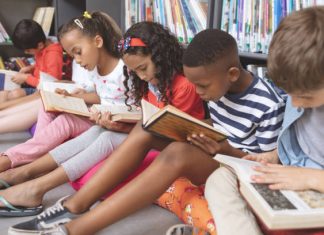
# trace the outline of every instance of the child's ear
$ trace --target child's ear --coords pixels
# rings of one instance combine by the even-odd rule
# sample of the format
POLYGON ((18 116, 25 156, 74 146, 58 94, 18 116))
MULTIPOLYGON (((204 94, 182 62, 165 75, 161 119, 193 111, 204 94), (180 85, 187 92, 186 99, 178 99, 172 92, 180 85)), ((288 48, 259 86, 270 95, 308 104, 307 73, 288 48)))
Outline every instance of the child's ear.
POLYGON ((37 45, 37 49, 40 50, 44 49, 45 47, 45 43, 41 42, 40 41, 37 45))
POLYGON ((97 48, 101 48, 103 45, 103 39, 100 35, 96 35, 94 39, 95 40, 95 44, 97 48))
POLYGON ((229 80, 232 82, 236 82, 238 79, 240 75, 240 69, 236 67, 232 67, 228 69, 229 80))

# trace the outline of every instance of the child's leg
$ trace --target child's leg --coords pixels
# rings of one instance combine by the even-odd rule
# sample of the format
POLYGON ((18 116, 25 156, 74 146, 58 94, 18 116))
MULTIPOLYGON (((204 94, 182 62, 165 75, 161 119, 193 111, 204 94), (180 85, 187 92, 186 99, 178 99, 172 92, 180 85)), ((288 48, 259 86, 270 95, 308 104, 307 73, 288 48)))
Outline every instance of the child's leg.
POLYGON ((239 233, 243 235, 257 235, 262 234, 251 211, 250 211, 246 202, 241 196, 239 191, 238 180, 235 174, 226 168, 225 167, 221 167, 208 177, 205 189, 205 196, 208 202, 210 210, 215 220, 217 231, 219 234, 226 235, 230 235, 239 233))
POLYGON ((188 179, 184 178, 179 178, 174 182, 162 196, 161 195, 157 201, 159 205, 169 210, 175 214, 184 222, 195 227, 200 229, 203 234, 205 230, 206 231, 211 234, 216 234, 216 230, 213 218, 208 208, 207 202, 204 196, 204 191, 203 187, 199 187, 192 184, 188 179))
POLYGON ((21 88, 18 88, 13 90, 7 91, 1 91, 0 94, 0 102, 2 103, 4 102, 13 100, 21 97, 26 96, 26 94, 25 90, 21 88))
POLYGON ((110 131, 105 131, 97 138, 96 138, 94 142, 90 145, 83 151, 74 156, 68 160, 62 163, 62 166, 67 174, 70 181, 77 180, 79 178, 99 162, 109 156, 126 138, 127 134, 123 133, 119 133, 110 131))
POLYGON ((3 117, 0 117, 0 133, 15 132, 20 131, 24 131, 31 127, 36 121, 38 112, 41 107, 42 103, 39 99, 38 100, 34 100, 27 103, 23 104, 1 111, 0 114, 3 117))
POLYGON ((68 139, 76 136, 88 129, 92 124, 88 119, 81 118, 74 115, 66 114, 61 114, 55 119, 45 128, 44 128, 34 135, 34 137, 26 142, 16 146, 6 151, 5 154, 7 154, 12 164, 11 166, 14 167, 28 163, 29 163, 35 160, 63 142, 68 139))
POLYGON ((80 191, 71 197, 66 203, 69 204, 71 211, 79 213, 86 210, 105 194, 113 189, 129 175, 136 170, 141 163, 148 152, 153 148, 158 150, 163 148, 170 142, 155 136, 142 129, 141 123, 138 123, 129 134, 126 139, 109 157, 102 166, 80 191))
POLYGON ((16 206, 33 207, 40 205, 42 202, 43 197, 45 193, 54 188, 67 182, 68 182, 68 178, 63 168, 59 167, 51 172, 38 178, 16 185, 4 190, 0 190, 0 195, 4 197, 11 204, 16 206))
MULTIPOLYGON (((200 184, 204 183, 208 176, 218 167, 218 163, 210 156, 198 148, 188 144, 175 142, 166 147, 149 167, 132 181, 116 192, 99 205, 75 220, 71 221, 66 226, 70 233, 68 234, 92 234, 101 229, 150 204, 166 191, 171 184, 180 176, 184 176, 188 178, 196 184, 200 184)), ((82 199, 93 196, 90 190, 86 195, 84 188, 90 188, 94 190, 100 186, 107 190, 106 184, 108 180, 103 180, 105 174, 112 178, 114 177, 108 173, 114 173, 116 163, 112 161, 114 153, 119 153, 118 157, 123 157, 118 150, 123 149, 122 147, 130 147, 126 144, 128 139, 107 159, 106 163, 89 182, 89 183, 70 199, 66 201, 64 205, 71 211, 81 211, 85 209, 82 204, 82 199), (71 202, 82 195, 78 204, 74 205, 71 202), (96 182, 98 185, 94 187, 96 182), (81 190, 84 193, 80 194, 81 190)), ((125 159, 120 159, 116 157, 116 161, 129 167, 128 162, 133 153, 139 149, 139 145, 134 151, 130 151, 124 153, 125 159)), ((116 173, 119 180, 121 176, 118 172, 121 168, 120 166, 116 173)), ((88 204, 87 199, 84 203, 88 204)))
POLYGON ((39 94, 40 93, 36 92, 31 95, 24 96, 16 99, 4 102, 0 102, 0 110, 3 110, 7 108, 11 107, 28 102, 33 100, 36 99, 40 98, 39 94))

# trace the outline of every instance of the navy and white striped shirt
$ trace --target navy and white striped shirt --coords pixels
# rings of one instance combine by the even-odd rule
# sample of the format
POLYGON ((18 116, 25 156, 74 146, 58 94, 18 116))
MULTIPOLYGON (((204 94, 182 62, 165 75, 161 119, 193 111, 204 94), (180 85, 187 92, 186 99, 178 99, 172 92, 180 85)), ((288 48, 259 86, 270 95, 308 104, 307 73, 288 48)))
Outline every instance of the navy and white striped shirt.
POLYGON ((254 75, 254 78, 251 84, 243 93, 230 95, 228 93, 216 102, 212 101, 208 103, 211 118, 212 118, 214 127, 222 131, 227 134, 229 143, 234 147, 250 153, 257 153, 265 151, 269 151, 275 149, 277 144, 277 140, 281 127, 283 119, 285 107, 285 100, 270 83, 254 75))

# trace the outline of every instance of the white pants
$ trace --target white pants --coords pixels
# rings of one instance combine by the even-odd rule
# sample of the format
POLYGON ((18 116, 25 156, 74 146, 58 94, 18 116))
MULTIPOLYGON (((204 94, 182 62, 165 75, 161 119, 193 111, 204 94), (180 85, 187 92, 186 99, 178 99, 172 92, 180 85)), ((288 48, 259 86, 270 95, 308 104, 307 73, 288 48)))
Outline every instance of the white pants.
POLYGON ((224 167, 221 167, 211 174, 207 180, 205 190, 205 195, 211 212, 214 218, 218 235, 232 235, 236 234, 245 235, 261 235, 262 233, 257 223, 253 214, 250 210, 247 203, 239 192, 237 176, 230 170, 224 167))

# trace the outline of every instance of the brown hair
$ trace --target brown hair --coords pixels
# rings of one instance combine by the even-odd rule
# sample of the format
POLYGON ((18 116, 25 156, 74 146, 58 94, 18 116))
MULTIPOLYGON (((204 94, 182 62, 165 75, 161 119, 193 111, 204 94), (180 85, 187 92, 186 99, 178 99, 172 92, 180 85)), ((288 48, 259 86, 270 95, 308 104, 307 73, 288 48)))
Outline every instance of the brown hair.
POLYGON ((272 39, 269 50, 268 63, 268 72, 270 77, 276 84, 278 86, 284 89, 288 93, 296 91, 306 91, 315 90, 324 87, 324 6, 319 7, 307 8, 293 13, 282 20, 272 39))
POLYGON ((121 31, 116 22, 107 13, 99 12, 94 12, 88 17, 83 16, 76 18, 72 19, 67 23, 62 26, 59 30, 58 35, 59 41, 67 33, 73 30, 77 29, 85 35, 92 37, 99 35, 103 38, 104 46, 108 53, 115 57, 120 58, 120 54, 117 47, 119 41, 122 37, 121 31), (78 23, 75 22, 80 22, 78 23))

